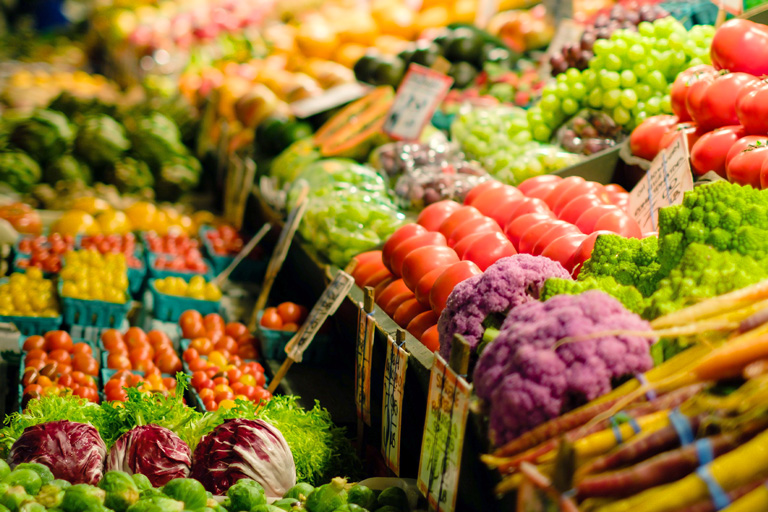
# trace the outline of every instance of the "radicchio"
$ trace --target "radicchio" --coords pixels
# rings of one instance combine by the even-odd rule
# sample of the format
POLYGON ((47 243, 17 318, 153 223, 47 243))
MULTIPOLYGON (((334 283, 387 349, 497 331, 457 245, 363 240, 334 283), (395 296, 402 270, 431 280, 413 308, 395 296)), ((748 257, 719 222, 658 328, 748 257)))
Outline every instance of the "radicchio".
POLYGON ((188 445, 169 429, 156 425, 145 425, 136 427, 120 436, 110 450, 107 462, 107 471, 121 471, 131 474, 139 473, 147 476, 154 487, 159 487, 176 478, 185 478, 190 474, 191 458, 191 451, 188 445))
POLYGON ((21 463, 39 463, 49 467, 55 478, 69 481, 73 484, 83 483, 93 485, 99 482, 103 476, 106 453, 106 447, 97 430, 90 425, 62 420, 27 427, 11 448, 8 459, 11 468, 21 463))
POLYGON ((271 425, 262 420, 232 419, 218 426, 209 434, 204 436, 194 451, 191 477, 202 482, 206 489, 215 495, 223 495, 229 487, 244 478, 255 480, 264 487, 268 499, 280 499, 296 482, 296 472, 293 457, 289 447, 281 433, 271 425))

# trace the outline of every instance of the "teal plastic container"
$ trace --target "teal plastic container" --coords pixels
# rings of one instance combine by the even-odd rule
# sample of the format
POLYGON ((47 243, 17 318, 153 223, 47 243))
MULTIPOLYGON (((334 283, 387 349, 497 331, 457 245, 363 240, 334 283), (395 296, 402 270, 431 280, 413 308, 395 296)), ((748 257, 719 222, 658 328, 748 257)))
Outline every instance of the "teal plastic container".
POLYGON ((64 281, 59 281, 59 297, 62 304, 63 314, 63 322, 67 325, 78 325, 93 326, 101 328, 118 328, 124 323, 131 308, 131 298, 126 291, 126 302, 122 304, 96 300, 77 299, 69 297, 64 297, 61 292, 64 281))
MULTIPOLYGON (((22 335, 26 336, 43 334, 48 331, 59 329, 64 319, 61 315, 54 317, 40 317, 22 316, 0 315, 0 322, 9 323, 13 323, 22 335)), ((7 278, 0 279, 0 285, 8 282, 7 278)))
MULTIPOLYGON (((281 362, 285 360, 287 356, 285 349, 286 346, 296 333, 295 332, 270 329, 262 327, 260 322, 264 311, 258 312, 257 336, 261 342, 262 352, 264 358, 281 362)), ((304 353, 302 362, 312 364, 322 363, 326 361, 329 353, 332 340, 331 336, 318 333, 304 353)))
MULTIPOLYGON (((245 257, 230 275, 229 280, 237 282, 260 282, 263 280, 268 262, 267 260, 256 260, 245 257)), ((199 236, 201 240, 207 257, 213 265, 214 274, 217 275, 224 271, 234 260, 235 256, 224 256, 216 254, 210 241, 207 236, 208 232, 214 229, 208 226, 201 226, 199 232, 199 236)))
POLYGON ((158 291, 155 286, 154 279, 150 279, 148 284, 153 300, 153 317, 158 320, 169 322, 178 322, 179 318, 184 311, 192 309, 198 311, 203 315, 214 313, 220 313, 220 301, 211 301, 201 300, 165 294, 158 291))
POLYGON ((214 276, 213 267, 211 262, 204 258, 203 261, 207 267, 207 272, 203 273, 180 271, 160 270, 155 268, 155 263, 158 257, 164 257, 168 255, 156 254, 148 251, 147 254, 148 255, 147 260, 148 274, 151 279, 161 279, 167 277, 179 277, 188 282, 195 276, 202 276, 208 281, 212 280, 214 276))

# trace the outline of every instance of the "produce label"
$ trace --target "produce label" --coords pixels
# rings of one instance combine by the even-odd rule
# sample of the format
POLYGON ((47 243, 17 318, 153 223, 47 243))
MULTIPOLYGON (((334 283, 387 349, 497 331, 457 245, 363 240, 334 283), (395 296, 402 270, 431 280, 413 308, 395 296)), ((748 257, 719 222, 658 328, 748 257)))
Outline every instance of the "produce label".
POLYGON ((398 89, 397 94, 388 114, 383 129, 391 137, 398 140, 417 140, 426 124, 430 122, 433 114, 448 92, 453 82, 452 78, 431 69, 415 64, 411 64, 401 84, 398 89))
POLYGON ((370 409, 370 380, 372 349, 374 337, 375 322, 373 316, 369 314, 361 307, 359 310, 358 327, 358 336, 356 348, 356 365, 355 370, 356 404, 358 417, 363 419, 366 424, 370 426, 371 422, 370 409))
POLYGON ((686 134, 681 134, 669 147, 659 153, 652 162, 649 170, 644 178, 630 191, 630 213, 638 222, 643 233, 657 231, 657 225, 658 209, 682 203, 684 193, 693 189, 693 182, 690 166, 686 134))
POLYGON ((0 352, 10 351, 15 352, 20 352, 19 341, 20 337, 20 333, 14 324, 10 323, 0 323, 0 352))
POLYGON ((435 354, 434 362, 431 371, 429 394, 417 483, 419 489, 427 498, 431 507, 438 511, 451 512, 455 509, 463 443, 471 390, 471 386, 454 372, 439 355, 435 354))
POLYGON ((743 4, 742 0, 713 0, 713 3, 718 6, 719 9, 722 9, 731 14, 735 16, 740 15, 743 11, 743 4))
POLYGON ((407 352, 396 343, 392 338, 387 336, 387 352, 384 373, 382 416, 382 448, 381 452, 388 466, 396 476, 400 476, 400 446, 402 401, 408 358, 407 352))
POLYGON ((303 354, 320 328, 329 316, 335 312, 354 283, 352 276, 343 271, 339 271, 318 300, 314 305, 301 329, 285 347, 286 354, 294 361, 301 362, 303 354))

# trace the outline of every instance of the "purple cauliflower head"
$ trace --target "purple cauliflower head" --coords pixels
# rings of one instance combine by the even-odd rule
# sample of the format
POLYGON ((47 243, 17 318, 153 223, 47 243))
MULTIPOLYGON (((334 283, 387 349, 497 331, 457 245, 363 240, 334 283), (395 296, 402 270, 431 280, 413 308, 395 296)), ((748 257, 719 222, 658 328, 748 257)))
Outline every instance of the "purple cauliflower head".
POLYGON ((446 360, 450 356, 451 344, 455 334, 460 334, 465 337, 470 347, 474 351, 482 338, 484 330, 482 323, 488 315, 494 313, 506 313, 513 308, 524 303, 538 300, 540 291, 547 279, 554 277, 571 279, 570 275, 561 264, 546 257, 518 254, 498 260, 482 274, 472 277, 458 284, 449 296, 446 307, 441 314, 438 323, 440 353, 446 360))
POLYGON ((473 375, 476 394, 489 403, 491 436, 495 445, 503 444, 585 400, 592 400, 611 391, 611 380, 630 374, 646 371, 652 367, 649 338, 625 335, 611 335, 563 344, 555 349, 556 343, 564 338, 611 330, 650 331, 650 325, 635 314, 627 310, 615 299, 597 289, 577 295, 558 295, 544 302, 533 301, 519 306, 509 313, 496 339, 486 347, 480 356, 473 375))

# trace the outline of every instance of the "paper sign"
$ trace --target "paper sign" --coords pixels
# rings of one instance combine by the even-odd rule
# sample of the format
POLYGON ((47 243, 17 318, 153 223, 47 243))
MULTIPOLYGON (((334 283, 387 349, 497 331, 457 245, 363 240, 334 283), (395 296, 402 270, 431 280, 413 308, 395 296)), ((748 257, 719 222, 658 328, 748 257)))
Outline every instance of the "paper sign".
POLYGON ((452 78, 431 69, 415 64, 411 64, 401 84, 383 127, 384 131, 393 138, 399 140, 417 140, 426 124, 430 121, 436 109, 448 92, 453 82, 452 78))
POLYGON ((312 308, 303 326, 294 338, 285 347, 286 354, 294 361, 301 362, 303 354, 326 319, 336 311, 354 283, 352 276, 343 271, 339 271, 312 308))
POLYGON ((358 82, 354 82, 333 87, 327 90, 321 95, 304 99, 291 103, 290 107, 294 116, 300 119, 304 119, 312 116, 332 109, 360 98, 366 94, 370 89, 370 87, 358 82))
POLYGON ((16 327, 15 324, 2 322, 4 323, 0 323, 0 352, 10 351, 15 352, 20 352, 19 340, 20 338, 20 333, 16 327))
POLYGON ((426 497, 431 507, 438 511, 451 512, 455 509, 463 444, 471 390, 471 386, 454 372, 439 355, 435 353, 435 358, 431 371, 426 420, 424 430, 417 484, 419 489, 426 497))
POLYGON ((713 0, 713 3, 718 6, 719 9, 722 9, 731 14, 735 16, 740 15, 743 11, 743 0, 713 0))
POLYGON ((392 338, 387 336, 387 352, 384 373, 382 416, 382 448, 381 452, 389 468, 396 476, 400 476, 400 448, 403 394, 408 360, 408 353, 395 342, 392 338))
POLYGON ((358 336, 356 348, 356 356, 355 379, 357 413, 359 418, 362 418, 365 423, 370 426, 371 422, 370 407, 370 382, 372 350, 374 337, 375 321, 372 314, 367 312, 361 307, 359 310, 358 323, 358 336))
POLYGON ((682 133, 671 145, 657 155, 645 177, 631 190, 629 201, 630 213, 638 222, 643 233, 657 231, 658 209, 668 206, 682 204, 684 193, 693 189, 693 181, 690 167, 686 136, 682 133))

